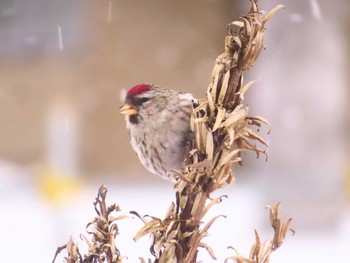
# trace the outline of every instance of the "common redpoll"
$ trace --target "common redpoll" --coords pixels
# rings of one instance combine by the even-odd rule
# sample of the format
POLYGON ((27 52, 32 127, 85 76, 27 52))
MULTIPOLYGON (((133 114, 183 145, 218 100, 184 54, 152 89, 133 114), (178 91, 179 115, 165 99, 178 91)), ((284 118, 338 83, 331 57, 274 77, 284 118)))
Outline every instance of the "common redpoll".
POLYGON ((120 113, 126 114, 126 126, 130 133, 130 139, 132 147, 137 154, 141 162, 148 171, 170 181, 175 181, 170 170, 181 170, 183 166, 185 156, 193 136, 190 126, 190 116, 192 112, 194 99, 192 95, 188 93, 181 93, 151 84, 140 84, 130 89, 127 93, 124 104, 120 109, 120 113))

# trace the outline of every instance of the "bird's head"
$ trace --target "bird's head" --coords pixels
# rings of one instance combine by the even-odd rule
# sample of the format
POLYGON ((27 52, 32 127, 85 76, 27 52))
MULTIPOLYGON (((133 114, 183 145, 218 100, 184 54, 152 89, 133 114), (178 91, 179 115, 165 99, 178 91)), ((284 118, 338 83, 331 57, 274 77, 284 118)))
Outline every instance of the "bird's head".
POLYGON ((139 84, 130 89, 127 93, 124 104, 120 107, 119 112, 122 114, 126 115, 130 123, 134 124, 138 124, 142 119, 147 118, 153 117, 165 107, 166 99, 160 91, 161 88, 156 86, 152 84, 139 84))

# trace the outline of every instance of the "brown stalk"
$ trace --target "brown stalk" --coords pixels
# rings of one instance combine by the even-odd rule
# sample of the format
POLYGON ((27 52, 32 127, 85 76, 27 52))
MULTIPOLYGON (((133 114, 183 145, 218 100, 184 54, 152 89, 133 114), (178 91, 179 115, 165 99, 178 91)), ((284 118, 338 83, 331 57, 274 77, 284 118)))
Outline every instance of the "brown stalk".
POLYGON ((252 0, 250 10, 237 21, 232 22, 228 26, 229 35, 225 38, 225 51, 216 59, 209 86, 206 93, 206 98, 195 102, 195 107, 191 119, 191 127, 195 135, 193 143, 193 148, 187 161, 187 165, 182 172, 175 172, 179 179, 175 185, 176 195, 176 201, 169 211, 165 219, 161 220, 145 222, 145 226, 136 234, 136 239, 151 233, 154 239, 151 250, 156 258, 154 262, 176 262, 193 263, 197 261, 198 247, 205 247, 215 259, 215 257, 209 245, 202 242, 210 226, 218 217, 213 218, 206 225, 202 226, 202 220, 208 209, 213 205, 211 196, 215 190, 234 183, 234 177, 230 165, 235 162, 241 163, 241 151, 247 150, 255 152, 258 157, 261 153, 266 155, 267 145, 259 135, 250 128, 255 127, 260 128, 262 124, 269 124, 263 117, 248 117, 248 108, 244 103, 244 94, 253 83, 252 81, 243 87, 243 75, 245 71, 252 67, 263 48, 264 25, 281 6, 277 6, 264 17, 259 9, 256 2, 252 0), (262 144, 262 148, 256 144, 262 144))

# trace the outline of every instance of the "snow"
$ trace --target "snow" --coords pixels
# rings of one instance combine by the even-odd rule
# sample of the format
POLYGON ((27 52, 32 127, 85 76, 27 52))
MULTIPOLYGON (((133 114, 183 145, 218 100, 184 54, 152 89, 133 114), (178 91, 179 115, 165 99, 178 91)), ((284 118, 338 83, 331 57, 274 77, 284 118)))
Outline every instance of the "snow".
POLYGON ((310 0, 310 3, 313 17, 317 20, 320 21, 322 21, 322 16, 320 6, 318 2, 318 0, 310 0))
POLYGON ((108 10, 108 19, 107 19, 110 24, 112 17, 112 0, 109 1, 108 10))
MULTIPOLYGON (((3 263, 12 261, 21 262, 33 261, 38 262, 51 262, 57 247, 67 242, 71 235, 83 248, 85 243, 78 238, 81 233, 86 235, 85 226, 95 215, 94 209, 92 204, 99 185, 95 183, 88 183, 73 195, 67 203, 52 203, 44 198, 34 181, 28 180, 19 184, 22 174, 20 169, 11 169, 9 165, 1 165, 4 169, 0 171, 1 189, 6 189, 6 195, 0 199, 0 216, 1 220, 0 229, 2 236, 0 243, 3 263)), ((226 214, 227 218, 219 218, 209 230, 210 235, 202 240, 211 245, 218 259, 216 262, 223 262, 225 258, 234 255, 234 251, 226 248, 232 245, 241 255, 248 255, 250 247, 254 241, 254 228, 261 234, 262 241, 268 239, 273 233, 271 229, 267 228, 268 216, 258 192, 253 187, 236 185, 222 192, 230 197, 214 207, 205 218, 206 221, 217 215, 226 214)), ((297 233, 294 237, 288 232, 285 244, 272 255, 272 262, 292 263, 297 262, 345 262, 350 256, 348 245, 350 241, 350 228, 349 211, 339 216, 339 221, 337 227, 333 229, 322 229, 312 232, 301 229, 296 229, 297 233)), ((107 184, 108 190, 107 200, 108 204, 117 203, 121 208, 124 215, 133 210, 138 212, 142 215, 147 214, 162 218, 173 200, 174 194, 170 183, 151 184, 137 183, 116 183, 107 184)), ((116 239, 116 243, 122 254, 128 258, 124 262, 139 262, 139 257, 152 258, 149 250, 150 238, 144 237, 135 243, 132 239, 143 223, 137 218, 130 218, 118 222, 120 234, 116 239)), ((213 262, 205 250, 200 248, 198 260, 204 262, 213 262)), ((56 261, 62 262, 62 257, 56 261)))
POLYGON ((63 51, 63 46, 62 31, 61 26, 59 26, 57 27, 58 33, 58 39, 59 47, 60 51, 63 51))

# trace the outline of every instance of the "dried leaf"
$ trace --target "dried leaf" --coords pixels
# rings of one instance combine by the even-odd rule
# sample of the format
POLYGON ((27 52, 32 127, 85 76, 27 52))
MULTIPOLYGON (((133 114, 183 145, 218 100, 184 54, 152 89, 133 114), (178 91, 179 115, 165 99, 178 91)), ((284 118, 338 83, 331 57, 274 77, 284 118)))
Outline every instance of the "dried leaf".
POLYGON ((221 107, 224 101, 225 95, 226 97, 226 92, 228 88, 230 76, 230 71, 227 71, 224 76, 222 86, 221 84, 219 96, 217 101, 217 105, 220 107, 221 107))
POLYGON ((226 110, 225 108, 220 108, 222 107, 218 108, 218 112, 217 113, 214 125, 212 129, 213 132, 217 130, 221 125, 222 127, 222 124, 221 124, 225 116, 226 110))
MULTIPOLYGON (((204 160, 204 161, 191 164, 190 164, 185 167, 188 167, 192 169, 202 169, 210 166, 212 162, 211 161, 210 159, 208 159, 204 160)), ((191 181, 187 182, 190 183, 191 183, 191 181)))
POLYGON ((200 236, 203 237, 207 235, 207 232, 208 230, 211 226, 217 219, 221 217, 225 218, 227 217, 223 215, 220 215, 216 216, 207 222, 203 228, 200 232, 200 236))
POLYGON ((219 168, 223 165, 230 163, 234 157, 238 155, 241 151, 242 150, 239 149, 231 151, 228 155, 225 156, 221 159, 220 160, 218 165, 216 166, 219 168))
POLYGON ((212 132, 208 131, 206 141, 206 153, 207 157, 206 157, 209 161, 213 160, 214 144, 213 140, 213 136, 212 132))
MULTIPOLYGON (((210 113, 211 118, 214 114, 215 108, 216 108, 215 103, 217 96, 217 89, 219 78, 219 74, 215 74, 211 85, 210 85, 208 90, 207 93, 209 92, 212 95, 209 97, 207 97, 209 105, 210 113)), ((213 72, 212 74, 214 74, 214 69, 213 72)))
POLYGON ((218 128, 227 127, 234 124, 235 123, 241 120, 247 115, 248 111, 248 107, 243 107, 245 106, 241 105, 237 107, 233 113, 226 117, 226 120, 219 125, 218 128))
POLYGON ((131 217, 127 215, 121 215, 116 217, 114 216, 109 215, 111 216, 108 216, 108 222, 111 223, 115 221, 117 221, 129 218, 131 217))
POLYGON ((83 241, 84 240, 87 245, 89 249, 89 250, 93 250, 93 244, 92 243, 85 235, 81 234, 80 237, 83 241))
MULTIPOLYGON (((275 234, 272 243, 272 249, 275 250, 282 245, 283 242, 285 238, 286 234, 289 229, 289 226, 292 220, 292 218, 288 219, 286 223, 282 222, 280 218, 279 217, 280 203, 278 203, 272 210, 270 207, 270 220, 272 220, 271 224, 275 232, 275 234)), ((295 232, 292 228, 291 231, 294 235, 295 232)))
POLYGON ((248 133, 248 137, 251 139, 259 141, 259 142, 267 147, 268 146, 264 139, 258 135, 258 134, 254 132, 250 129, 249 128, 245 128, 244 131, 248 133))
POLYGON ((267 21, 269 21, 275 13, 281 9, 285 9, 285 6, 284 6, 280 4, 278 5, 274 8, 263 18, 262 23, 262 27, 264 27, 267 21))
POLYGON ((244 23, 241 21, 234 21, 229 24, 230 25, 234 25, 240 28, 244 26, 244 23))
MULTIPOLYGON (((208 116, 212 117, 214 115, 215 107, 215 101, 214 103, 215 97, 212 97, 217 95, 215 94, 217 93, 213 94, 209 91, 213 90, 210 88, 207 91, 207 98, 209 109, 209 111, 210 115, 208 116)), ((217 82, 217 79, 214 81, 217 82)), ((214 90, 216 91, 216 87, 214 90)))
POLYGON ((151 259, 147 259, 147 261, 143 258, 139 257, 141 263, 152 263, 151 259))
POLYGON ((259 79, 252 81, 248 82, 245 86, 244 85, 240 93, 238 94, 240 94, 240 98, 243 102, 244 98, 244 96, 245 94, 252 85, 258 81, 262 79, 263 78, 259 78, 259 79))
POLYGON ((169 172, 172 172, 174 174, 174 178, 179 178, 184 181, 190 184, 194 183, 184 174, 178 171, 174 170, 170 170, 169 172))
POLYGON ((165 229, 164 228, 163 226, 160 226, 161 220, 157 219, 154 219, 148 222, 138 231, 133 239, 136 241, 140 239, 142 237, 150 233, 155 232, 161 230, 165 229))
POLYGON ((203 194, 204 193, 198 192, 196 196, 193 198, 195 198, 193 203, 191 211, 191 215, 193 215, 194 216, 196 212, 196 211, 200 211, 202 209, 197 209, 199 208, 198 206, 201 202, 203 194))
POLYGON ((224 197, 227 198, 227 195, 224 195, 220 196, 210 201, 210 203, 206 205, 204 209, 203 210, 202 215, 201 213, 201 218, 203 218, 210 209, 212 207, 216 204, 220 203, 224 197))
POLYGON ((212 248, 206 243, 200 242, 199 245, 199 247, 205 248, 213 260, 217 260, 216 255, 215 257, 214 252, 212 248))

